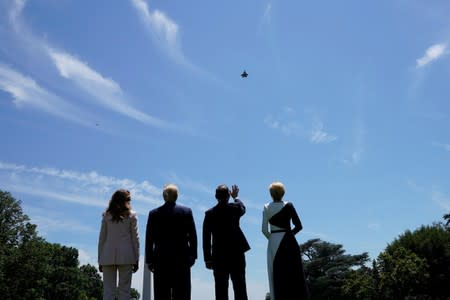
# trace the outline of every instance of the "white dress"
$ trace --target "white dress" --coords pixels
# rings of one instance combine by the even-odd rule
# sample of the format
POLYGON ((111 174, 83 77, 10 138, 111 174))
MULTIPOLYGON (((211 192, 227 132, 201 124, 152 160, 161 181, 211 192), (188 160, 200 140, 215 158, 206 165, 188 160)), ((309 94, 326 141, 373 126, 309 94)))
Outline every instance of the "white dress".
POLYGON ((302 228, 300 220, 292 203, 284 201, 273 201, 265 205, 263 210, 262 227, 263 234, 268 238, 267 257, 267 265, 271 300, 296 300, 309 299, 309 295, 303 270, 300 249, 294 235, 299 232, 302 228), (291 230, 291 221, 294 226, 291 230))

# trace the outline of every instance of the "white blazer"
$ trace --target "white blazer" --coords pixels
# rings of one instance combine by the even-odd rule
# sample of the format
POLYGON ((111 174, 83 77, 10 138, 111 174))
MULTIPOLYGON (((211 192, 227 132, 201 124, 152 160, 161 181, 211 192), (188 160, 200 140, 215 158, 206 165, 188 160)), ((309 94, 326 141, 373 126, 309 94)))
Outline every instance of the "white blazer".
POLYGON ((99 236, 98 249, 98 261, 99 265, 115 265, 134 264, 138 262, 139 258, 139 236, 138 231, 137 216, 136 212, 132 211, 129 217, 124 218, 123 221, 115 222, 112 221, 112 216, 108 213, 104 213, 102 219, 101 228, 99 236))

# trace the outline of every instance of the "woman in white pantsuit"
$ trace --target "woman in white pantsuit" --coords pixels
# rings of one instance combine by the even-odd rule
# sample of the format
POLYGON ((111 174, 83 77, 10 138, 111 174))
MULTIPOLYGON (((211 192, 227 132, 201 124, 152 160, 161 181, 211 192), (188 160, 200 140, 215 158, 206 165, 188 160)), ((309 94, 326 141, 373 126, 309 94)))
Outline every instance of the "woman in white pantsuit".
POLYGON ((136 213, 130 209, 131 194, 128 190, 121 189, 114 192, 109 203, 107 210, 103 213, 98 245, 98 260, 100 272, 103 272, 103 286, 104 290, 103 295, 103 300, 112 300, 116 299, 116 290, 118 290, 118 300, 129 300, 130 297, 132 273, 138 271, 139 251, 139 245, 138 222, 136 213), (119 275, 119 282, 117 286, 117 272, 119 275))
POLYGON ((269 190, 273 201, 269 203, 265 204, 263 212, 262 229, 263 234, 268 238, 267 261, 270 295, 270 300, 300 300, 309 299, 309 294, 304 273, 300 249, 294 235, 302 229, 302 225, 297 213, 292 203, 288 202, 282 200, 285 192, 284 185, 280 182, 275 182, 270 185, 269 190), (291 221, 294 226, 291 230, 291 221))

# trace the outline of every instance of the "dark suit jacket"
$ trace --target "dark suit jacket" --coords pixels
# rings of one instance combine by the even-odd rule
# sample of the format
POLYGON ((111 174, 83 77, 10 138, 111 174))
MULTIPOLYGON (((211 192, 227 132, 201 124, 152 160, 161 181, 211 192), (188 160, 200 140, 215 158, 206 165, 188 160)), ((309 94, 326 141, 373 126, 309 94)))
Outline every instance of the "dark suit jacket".
POLYGON ((146 263, 152 266, 156 269, 170 267, 191 267, 194 263, 197 256, 197 238, 194 220, 191 209, 177 204, 174 202, 166 202, 165 204, 149 212, 146 233, 146 263))
POLYGON ((212 261, 214 265, 216 263, 231 261, 236 255, 242 254, 251 249, 240 227, 239 222, 240 218, 245 214, 245 206, 237 197, 234 202, 225 204, 220 203, 205 212, 205 216, 203 224, 203 252, 205 262, 212 261))

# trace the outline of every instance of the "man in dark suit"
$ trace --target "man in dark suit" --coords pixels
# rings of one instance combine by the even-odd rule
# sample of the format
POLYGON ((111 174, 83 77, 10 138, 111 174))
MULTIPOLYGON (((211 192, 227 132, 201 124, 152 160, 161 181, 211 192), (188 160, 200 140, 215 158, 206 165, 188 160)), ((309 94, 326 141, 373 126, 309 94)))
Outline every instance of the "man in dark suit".
POLYGON ((178 190, 175 185, 169 184, 164 187, 163 196, 165 203, 161 206, 149 212, 146 233, 146 262, 149 268, 154 273, 154 300, 191 300, 191 276, 190 269, 194 264, 197 257, 197 238, 194 220, 191 209, 177 204, 178 190))
POLYGON ((215 196, 218 202, 216 206, 206 211, 203 226, 203 251, 206 268, 213 270, 215 282, 215 292, 216 300, 228 300, 228 294, 229 278, 231 278, 235 297, 235 300, 248 300, 247 295, 245 273, 246 262, 245 259, 245 253, 250 247, 239 225, 240 218, 245 214, 245 207, 238 197, 239 189, 237 185, 233 185, 231 192, 226 185, 218 185, 215 196), (235 201, 229 204, 230 195, 235 201))

